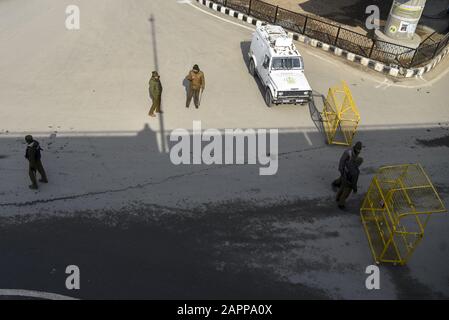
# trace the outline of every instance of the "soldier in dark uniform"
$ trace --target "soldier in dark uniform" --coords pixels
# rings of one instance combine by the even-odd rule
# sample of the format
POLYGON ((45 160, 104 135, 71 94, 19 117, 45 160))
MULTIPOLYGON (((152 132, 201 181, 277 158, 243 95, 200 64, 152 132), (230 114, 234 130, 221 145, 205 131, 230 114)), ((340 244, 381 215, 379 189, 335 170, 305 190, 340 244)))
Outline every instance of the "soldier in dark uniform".
POLYGON ((362 144, 361 142, 357 142, 352 148, 345 150, 345 151, 341 157, 339 163, 339 167, 338 169, 340 173, 340 177, 333 181, 332 183, 332 187, 334 188, 338 188, 340 187, 345 166, 347 165, 348 161, 356 157, 360 154, 362 148, 362 144))
POLYGON ((39 144, 31 135, 27 135, 25 138, 27 145, 25 157, 29 162, 29 174, 32 184, 28 187, 35 190, 39 188, 38 187, 36 177, 36 171, 38 171, 41 177, 40 182, 44 183, 48 183, 47 177, 41 161, 41 149, 39 144))
POLYGON ((149 82, 149 93, 150 97, 152 100, 152 106, 149 112, 149 116, 154 117, 155 117, 154 112, 158 113, 162 113, 161 108, 161 97, 163 89, 160 81, 160 77, 157 71, 153 71, 152 76, 149 82))
POLYGON ((195 106, 198 110, 200 103, 200 95, 201 91, 204 91, 205 87, 205 79, 204 74, 200 69, 198 65, 194 65, 192 70, 189 73, 186 78, 190 83, 190 84, 187 95, 186 108, 189 108, 193 96, 195 106))
POLYGON ((346 164, 342 175, 340 188, 337 193, 336 200, 340 209, 344 209, 346 200, 352 192, 357 193, 357 185, 360 172, 359 168, 363 162, 363 158, 356 156, 355 158, 351 158, 346 164))

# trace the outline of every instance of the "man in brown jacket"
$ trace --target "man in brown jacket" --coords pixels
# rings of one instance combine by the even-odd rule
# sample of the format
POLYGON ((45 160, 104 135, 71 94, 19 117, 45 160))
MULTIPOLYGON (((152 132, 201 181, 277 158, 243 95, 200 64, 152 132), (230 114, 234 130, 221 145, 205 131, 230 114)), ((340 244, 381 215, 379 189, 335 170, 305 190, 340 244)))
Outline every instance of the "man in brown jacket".
POLYGON ((200 95, 201 91, 204 91, 205 87, 205 79, 204 74, 200 69, 198 65, 194 65, 192 70, 189 73, 186 78, 190 83, 190 84, 187 95, 186 108, 189 108, 193 96, 195 106, 198 110, 200 103, 200 95))
POLYGON ((44 183, 48 183, 47 177, 41 161, 41 149, 39 144, 31 135, 27 135, 25 138, 27 145, 25 157, 29 162, 29 174, 32 184, 28 187, 35 190, 38 189, 38 186, 36 178, 36 171, 38 171, 41 176, 40 182, 44 183))

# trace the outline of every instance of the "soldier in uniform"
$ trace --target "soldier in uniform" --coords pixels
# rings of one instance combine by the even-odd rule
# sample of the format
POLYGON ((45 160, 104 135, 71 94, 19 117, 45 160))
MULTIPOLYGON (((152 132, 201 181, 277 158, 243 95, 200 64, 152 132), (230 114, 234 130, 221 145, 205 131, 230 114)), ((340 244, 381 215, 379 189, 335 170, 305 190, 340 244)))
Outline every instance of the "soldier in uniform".
POLYGON ((339 167, 338 169, 340 173, 340 177, 333 181, 332 183, 332 187, 335 188, 339 188, 342 182, 342 180, 344 169, 348 162, 352 159, 357 157, 360 153, 362 148, 362 144, 361 142, 357 142, 352 148, 345 150, 345 151, 341 157, 339 163, 339 167))
POLYGON ((346 164, 342 175, 340 188, 336 196, 336 200, 340 209, 344 209, 346 200, 352 192, 357 193, 357 185, 360 172, 359 168, 363 162, 363 158, 356 156, 355 158, 351 158, 346 164))
POLYGON ((194 65, 192 70, 189 73, 186 78, 190 83, 189 89, 187 95, 186 108, 189 108, 193 96, 195 106, 198 110, 200 103, 200 95, 201 91, 204 91, 205 87, 205 79, 204 74, 200 69, 198 65, 194 65))
POLYGON ((38 187, 36 177, 36 171, 38 171, 41 177, 40 182, 44 183, 48 183, 47 177, 41 161, 41 149, 39 144, 31 135, 27 135, 25 138, 27 145, 25 157, 29 162, 29 174, 32 184, 28 187, 35 190, 39 188, 38 187))
POLYGON ((161 108, 161 99, 162 91, 163 89, 160 81, 160 77, 157 71, 153 71, 152 76, 149 82, 149 93, 150 97, 152 100, 152 106, 149 112, 149 116, 154 117, 155 117, 154 112, 158 113, 162 113, 161 108))

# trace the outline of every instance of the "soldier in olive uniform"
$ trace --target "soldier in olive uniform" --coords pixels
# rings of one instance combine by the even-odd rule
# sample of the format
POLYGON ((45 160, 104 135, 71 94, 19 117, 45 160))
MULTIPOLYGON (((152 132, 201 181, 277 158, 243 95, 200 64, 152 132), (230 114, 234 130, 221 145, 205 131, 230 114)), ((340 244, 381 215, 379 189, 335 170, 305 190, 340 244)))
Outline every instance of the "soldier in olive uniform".
POLYGON ((205 87, 205 79, 204 74, 200 69, 198 65, 194 65, 192 70, 189 73, 186 78, 190 83, 190 84, 187 95, 186 108, 189 108, 193 96, 195 106, 198 110, 200 103, 200 95, 201 91, 204 91, 205 87))
POLYGON ((153 71, 152 76, 149 82, 149 93, 150 97, 152 100, 152 106, 149 112, 149 116, 154 117, 155 117, 154 112, 158 113, 162 113, 161 108, 161 99, 162 91, 163 89, 160 81, 160 77, 157 71, 153 71))
POLYGON ((28 187, 35 190, 38 189, 38 186, 36 178, 36 171, 38 171, 41 177, 40 182, 44 183, 48 183, 47 177, 41 161, 41 149, 39 144, 31 135, 27 135, 25 138, 27 145, 25 157, 29 162, 29 174, 32 184, 28 187))

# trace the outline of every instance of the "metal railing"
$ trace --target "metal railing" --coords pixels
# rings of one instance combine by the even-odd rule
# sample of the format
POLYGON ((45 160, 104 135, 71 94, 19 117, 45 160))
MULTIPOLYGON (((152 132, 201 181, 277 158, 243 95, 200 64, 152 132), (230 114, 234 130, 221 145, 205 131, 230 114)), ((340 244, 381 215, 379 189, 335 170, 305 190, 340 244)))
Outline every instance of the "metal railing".
POLYGON ((387 64, 407 68, 417 67, 426 64, 441 53, 446 48, 449 43, 449 33, 439 39, 435 39, 433 35, 424 40, 417 49, 407 47, 388 42, 373 39, 366 35, 345 28, 341 26, 327 22, 299 13, 288 10, 281 7, 270 4, 260 0, 210 0, 213 2, 272 24, 277 24, 289 30, 340 48, 349 52, 387 64))

